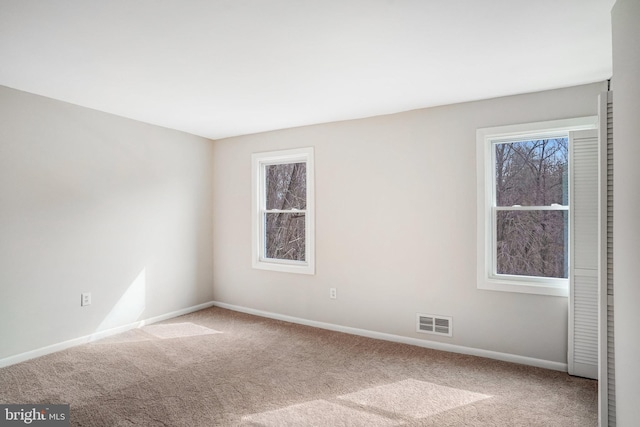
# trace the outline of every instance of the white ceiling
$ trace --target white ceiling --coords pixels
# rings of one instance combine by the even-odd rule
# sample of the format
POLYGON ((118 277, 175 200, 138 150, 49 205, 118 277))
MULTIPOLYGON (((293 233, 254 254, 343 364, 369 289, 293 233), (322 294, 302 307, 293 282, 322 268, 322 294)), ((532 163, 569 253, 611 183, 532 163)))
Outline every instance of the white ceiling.
POLYGON ((215 139, 290 127, 385 114, 427 107, 570 86, 609 79, 612 73, 610 11, 615 0, 0 0, 0 85, 215 139))

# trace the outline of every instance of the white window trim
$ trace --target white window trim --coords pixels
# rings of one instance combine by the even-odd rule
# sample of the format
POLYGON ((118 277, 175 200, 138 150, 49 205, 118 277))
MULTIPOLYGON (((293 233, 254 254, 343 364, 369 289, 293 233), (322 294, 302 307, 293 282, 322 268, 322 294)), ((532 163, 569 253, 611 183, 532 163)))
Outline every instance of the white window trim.
POLYGON ((492 146, 495 141, 503 140, 505 141, 530 137, 550 136, 577 130, 594 129, 598 127, 598 116, 591 116, 570 119, 503 126, 478 129, 476 134, 477 184, 477 289, 568 297, 569 293, 569 279, 515 276, 507 275, 494 275, 493 237, 496 233, 493 229, 492 211, 494 192, 493 150, 492 146))
POLYGON ((315 247, 314 170, 314 152, 313 147, 258 153, 252 154, 252 267, 258 269, 311 275, 315 274, 315 247), (262 219, 265 203, 265 166, 266 165, 306 162, 307 202, 305 213, 305 251, 306 261, 295 261, 264 258, 264 223, 262 219))

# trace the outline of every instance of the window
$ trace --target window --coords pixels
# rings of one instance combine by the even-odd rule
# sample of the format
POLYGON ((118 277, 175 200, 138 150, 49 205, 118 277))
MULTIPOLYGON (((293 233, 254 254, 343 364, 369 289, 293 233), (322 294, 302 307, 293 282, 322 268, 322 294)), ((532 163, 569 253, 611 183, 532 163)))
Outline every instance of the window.
POLYGON ((478 157, 478 288, 483 289, 564 296, 568 296, 570 269, 570 225, 572 214, 570 208, 572 165, 570 145, 572 132, 583 129, 592 129, 596 127, 596 118, 584 118, 481 129, 477 131, 478 157))
POLYGON ((254 268, 308 274, 314 274, 314 224, 313 193, 314 187, 313 148, 299 149, 252 154, 253 182, 253 230, 252 255, 254 268))
POLYGON ((494 141, 491 146, 494 169, 492 188, 495 196, 492 206, 492 219, 494 232, 493 243, 495 250, 495 266, 492 266, 496 275, 505 275, 535 277, 568 278, 568 134, 552 135, 546 136, 541 139, 494 141))

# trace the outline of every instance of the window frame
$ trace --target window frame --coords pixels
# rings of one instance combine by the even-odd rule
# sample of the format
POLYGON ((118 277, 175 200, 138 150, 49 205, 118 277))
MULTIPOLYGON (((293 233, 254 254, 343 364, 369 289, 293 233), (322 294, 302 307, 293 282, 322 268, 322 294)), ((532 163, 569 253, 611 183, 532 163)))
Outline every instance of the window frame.
MULTIPOLYGON (((510 125, 477 129, 476 135, 477 165, 477 289, 568 297, 569 293, 569 278, 554 278, 500 274, 496 274, 496 216, 498 210, 542 210, 541 207, 496 207, 496 196, 494 144, 499 143, 550 138, 567 135, 572 131, 598 128, 598 116, 589 116, 569 119, 510 125)), ((571 242, 571 207, 572 158, 569 154, 569 206, 544 207, 544 210, 555 210, 568 211, 568 234, 567 245, 571 242)), ((569 245, 567 263, 571 272, 571 249, 569 245)))
POLYGON ((291 273, 307 274, 311 275, 315 274, 315 242, 314 169, 314 151, 312 147, 264 152, 252 154, 252 268, 291 273), (306 210, 266 210, 266 166, 292 163, 306 163, 306 210), (265 231, 266 213, 303 213, 305 217, 305 261, 279 259, 275 258, 267 258, 265 254, 266 245, 265 238, 265 231))

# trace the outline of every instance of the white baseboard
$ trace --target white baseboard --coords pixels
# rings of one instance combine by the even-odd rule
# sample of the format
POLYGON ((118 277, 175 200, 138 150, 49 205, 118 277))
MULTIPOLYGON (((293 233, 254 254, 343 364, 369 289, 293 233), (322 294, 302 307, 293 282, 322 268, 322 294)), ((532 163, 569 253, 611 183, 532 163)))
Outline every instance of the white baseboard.
POLYGON ((382 340, 418 346, 431 349, 476 356, 542 368, 559 371, 567 372, 568 364, 557 362, 517 355, 438 342, 425 340, 373 331, 304 319, 230 304, 214 301, 212 305, 231 310, 273 319, 340 332, 382 340))
POLYGON ((0 359, 0 368, 90 342, 126 331, 214 306, 263 317, 360 336, 412 345, 437 350, 482 357, 554 370, 567 372, 568 364, 506 353, 497 352, 414 338, 321 322, 244 307, 215 301, 205 303, 135 322, 125 325, 69 340, 5 358, 0 359))
POLYGON ((214 306, 214 301, 205 303, 142 320, 118 327, 96 332, 89 335, 76 338, 12 356, 0 359, 0 368, 16 364, 31 359, 63 350, 69 348, 101 339, 106 337, 154 323, 194 312, 214 306))

